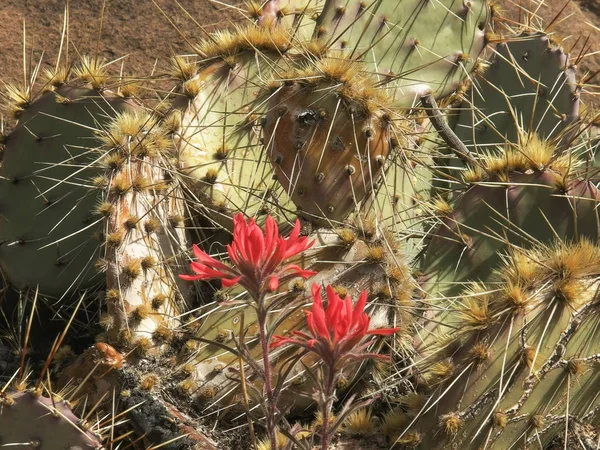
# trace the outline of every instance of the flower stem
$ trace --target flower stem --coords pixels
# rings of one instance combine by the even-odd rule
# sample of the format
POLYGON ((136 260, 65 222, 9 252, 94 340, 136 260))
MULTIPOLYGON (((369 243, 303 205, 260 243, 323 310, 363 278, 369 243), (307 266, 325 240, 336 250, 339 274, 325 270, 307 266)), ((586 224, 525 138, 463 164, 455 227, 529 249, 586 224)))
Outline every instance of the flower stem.
MULTIPOLYGON (((240 380, 243 398, 244 406, 247 413, 247 417, 251 442, 255 450, 257 449, 257 442, 252 419, 250 415, 249 400, 246 382, 244 352, 240 351, 238 360, 239 364, 240 376, 240 380)), ((244 342, 245 337, 244 318, 244 314, 242 313, 240 324, 240 339, 241 345, 245 345, 244 342)))
MULTIPOLYGON (((266 426, 271 446, 271 450, 277 450, 276 421, 276 408, 273 390, 271 382, 271 368, 269 356, 269 343, 267 337, 267 311, 263 310, 259 305, 258 316, 258 321, 260 333, 260 341, 262 349, 262 355, 264 370, 264 386, 267 398, 267 405, 265 413, 266 419, 266 426)), ((264 297, 262 303, 264 305, 264 297)))
POLYGON ((321 436, 321 450, 327 450, 330 442, 329 429, 328 430, 330 412, 333 404, 333 395, 335 375, 337 373, 330 367, 327 368, 327 379, 324 388, 325 400, 322 405, 322 414, 323 420, 321 436))

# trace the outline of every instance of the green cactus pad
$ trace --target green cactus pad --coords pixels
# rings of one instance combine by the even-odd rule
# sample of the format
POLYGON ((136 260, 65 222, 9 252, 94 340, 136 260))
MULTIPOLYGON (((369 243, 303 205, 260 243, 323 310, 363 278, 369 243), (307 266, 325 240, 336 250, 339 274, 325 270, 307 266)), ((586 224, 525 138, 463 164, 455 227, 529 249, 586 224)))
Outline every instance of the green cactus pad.
POLYGON ((58 398, 53 400, 30 392, 8 393, 0 399, 0 447, 13 448, 34 448, 42 450, 53 450, 57 449, 74 450, 93 449, 97 450, 103 448, 97 435, 86 429, 82 421, 75 416, 65 401, 58 398))
MULTIPOLYGON (((475 86, 465 96, 455 128, 457 136, 475 153, 484 154, 495 150, 497 146, 502 146, 507 142, 517 143, 522 133, 536 133, 545 140, 551 140, 564 145, 569 143, 568 127, 579 118, 579 97, 574 67, 569 67, 569 57, 543 33, 529 33, 519 35, 496 46, 496 50, 482 77, 475 78, 475 86)), ((450 114, 457 113, 451 110, 450 114)))
MULTIPOLYGON (((265 114, 270 93, 266 85, 271 79, 286 70, 286 63, 276 51, 234 51, 234 55, 221 58, 201 70, 197 77, 187 82, 198 85, 198 90, 183 115, 180 133, 179 154, 182 176, 193 185, 195 195, 210 212, 210 220, 227 228, 231 228, 230 215, 242 211, 249 217, 265 216, 268 212, 280 222, 285 222, 286 217, 293 218, 291 212, 294 208, 279 185, 273 179, 273 172, 264 149, 261 120, 265 114)), ((281 39, 276 42, 285 42, 285 32, 250 28, 233 33, 231 39, 237 43, 233 47, 263 39, 269 41, 276 34, 281 39)))
POLYGON ((444 307, 447 313, 443 319, 447 333, 421 333, 425 338, 416 345, 422 359, 418 365, 424 383, 429 391, 414 414, 412 430, 422 431, 422 449, 454 448, 475 449, 483 447, 501 450, 522 444, 528 449, 540 444, 544 448, 558 435, 565 434, 566 421, 594 424, 600 420, 600 401, 593 388, 600 380, 597 364, 599 349, 597 343, 600 317, 597 307, 598 275, 600 271, 600 247, 583 239, 573 244, 559 240, 527 250, 517 249, 499 267, 492 282, 471 287, 455 301, 449 300, 444 307))
POLYGON ((434 287, 437 292, 443 292, 449 295, 462 287, 460 283, 487 279, 500 262, 502 254, 513 246, 521 247, 540 242, 548 242, 558 236, 567 241, 584 235, 595 241, 599 237, 597 205, 600 200, 600 195, 592 183, 581 180, 570 181, 564 186, 560 185, 561 177, 549 171, 529 174, 510 173, 508 180, 495 180, 474 185, 464 193, 450 215, 442 219, 438 231, 429 243, 429 250, 425 256, 424 271, 427 277, 427 285, 434 287))
MULTIPOLYGON (((375 218, 380 229, 394 234, 396 238, 405 239, 410 247, 416 245, 423 232, 422 225, 422 217, 425 200, 429 198, 435 175, 431 156, 432 152, 427 151, 428 140, 432 135, 429 122, 411 121, 411 128, 404 127, 401 135, 396 129, 391 138, 393 145, 387 158, 379 181, 373 186, 373 190, 361 206, 360 212, 363 216, 375 218), (404 141, 404 145, 398 146, 394 144, 404 141)), ((396 121, 397 126, 405 121, 400 116, 396 121)), ((407 252, 411 253, 412 249, 406 248, 407 252)))
POLYGON ((65 85, 54 92, 48 92, 35 101, 23 112, 15 129, 7 138, 3 162, 0 172, 0 207, 2 211, 0 222, 0 265, 9 282, 18 288, 38 286, 41 293, 51 296, 61 296, 70 289, 87 288, 99 281, 94 265, 100 246, 95 234, 102 231, 102 218, 93 214, 100 194, 90 181, 100 172, 99 155, 95 150, 100 145, 95 136, 95 131, 102 128, 117 112, 128 108, 127 101, 108 92, 100 93, 93 89, 65 85))
POLYGON ((378 0, 367 2, 352 0, 327 0, 317 23, 313 38, 326 45, 332 55, 342 55, 353 60, 363 61, 365 71, 380 81, 387 95, 395 99, 396 106, 409 107, 418 104, 421 95, 432 93, 438 98, 452 93, 463 79, 467 78, 485 44, 484 31, 489 17, 487 3, 483 0, 464 2, 453 0, 432 1, 428 0, 378 0))
POLYGON ((588 412, 594 417, 595 400, 585 403, 586 389, 579 381, 597 379, 587 360, 598 352, 585 342, 593 342, 598 316, 592 312, 600 251, 596 246, 600 231, 597 210, 600 194, 593 183, 574 177, 569 171, 579 163, 569 158, 554 158, 554 147, 530 136, 529 145, 509 147, 496 156, 487 156, 481 169, 471 171, 465 176, 472 184, 451 207, 440 200, 434 204, 439 223, 424 255, 423 288, 429 294, 424 304, 423 329, 415 342, 418 353, 419 382, 428 387, 421 391, 422 400, 414 411, 411 432, 422 433, 421 448, 508 448, 520 441, 534 442, 537 432, 547 444, 564 425, 557 419, 567 408, 582 421, 588 412), (545 429, 541 422, 554 425, 545 429), (423 433, 433 428, 435 433, 423 433))

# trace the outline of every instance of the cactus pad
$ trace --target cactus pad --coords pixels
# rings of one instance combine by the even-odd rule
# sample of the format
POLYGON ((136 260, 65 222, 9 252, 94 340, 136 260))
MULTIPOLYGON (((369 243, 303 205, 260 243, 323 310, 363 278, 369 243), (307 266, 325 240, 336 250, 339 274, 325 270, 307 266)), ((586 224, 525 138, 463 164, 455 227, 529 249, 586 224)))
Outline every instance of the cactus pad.
POLYGON ((482 154, 492 151, 508 142, 517 143, 523 131, 530 133, 536 133, 545 140, 554 140, 556 144, 568 144, 568 126, 579 118, 579 95, 576 80, 575 69, 569 66, 569 55, 564 53, 548 36, 542 33, 524 33, 496 46, 496 50, 483 77, 475 77, 475 87, 468 92, 455 128, 457 134, 473 152, 482 154))
POLYGON ((368 81, 357 78, 356 66, 335 61, 324 61, 313 73, 311 68, 298 76, 297 81, 281 87, 271 100, 265 128, 268 146, 267 151, 278 179, 299 210, 302 216, 316 223, 341 222, 352 212, 356 210, 365 197, 373 192, 391 147, 392 120, 390 111, 385 109, 385 100, 370 86, 368 81))
POLYGON ((287 34, 278 28, 271 30, 252 27, 238 30, 229 35, 214 38, 229 44, 228 53, 212 48, 209 43, 199 50, 200 54, 217 53, 212 62, 202 69, 197 76, 184 84, 184 91, 188 85, 198 86, 190 95, 190 101, 183 115, 180 133, 179 154, 180 167, 185 181, 193 185, 193 190, 198 199, 210 212, 207 216, 215 223, 231 229, 230 215, 243 210, 248 217, 262 216, 269 213, 282 223, 288 215, 291 205, 282 190, 272 178, 272 169, 264 150, 261 120, 266 112, 269 95, 267 83, 287 68, 280 55, 289 43, 287 34), (248 50, 255 46, 258 51, 248 50), (261 45, 266 48, 260 52, 261 45))
POLYGON ((66 402, 59 398, 53 400, 30 392, 18 392, 0 397, 0 447, 21 447, 36 448, 43 450, 63 449, 68 450, 101 449, 101 443, 98 436, 87 429, 84 423, 74 415, 66 402))
POLYGON ((127 101, 108 92, 100 93, 88 88, 65 85, 38 98, 22 112, 15 130, 7 137, 3 163, 0 172, 1 217, 0 222, 0 264, 9 281, 18 288, 39 286, 40 293, 58 297, 71 289, 86 288, 99 281, 94 265, 100 246, 96 234, 102 231, 102 218, 93 215, 100 193, 90 181, 100 172, 99 154, 96 150, 100 143, 95 136, 95 131, 100 129, 119 111, 129 108, 127 101))
POLYGON ((313 37, 328 47, 330 54, 363 61, 365 72, 371 74, 382 83, 387 95, 395 99, 396 105, 406 107, 418 104, 420 95, 432 93, 439 98, 454 92, 461 80, 467 78, 485 44, 484 32, 488 19, 487 1, 483 0, 463 2, 452 0, 431 1, 427 0, 408 0, 396 1, 378 0, 367 2, 352 0, 327 0, 319 17, 313 37))

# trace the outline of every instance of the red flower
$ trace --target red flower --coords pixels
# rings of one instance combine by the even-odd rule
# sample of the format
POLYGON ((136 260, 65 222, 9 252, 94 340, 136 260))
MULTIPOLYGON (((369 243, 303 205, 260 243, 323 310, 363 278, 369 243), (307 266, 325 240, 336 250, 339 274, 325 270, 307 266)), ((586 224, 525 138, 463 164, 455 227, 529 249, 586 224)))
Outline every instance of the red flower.
POLYGON ((301 223, 297 220, 293 229, 287 239, 280 236, 277 224, 271 216, 267 217, 265 234, 251 217, 247 224, 243 214, 239 213, 233 219, 234 223, 233 242, 226 247, 232 266, 222 263, 193 245, 193 251, 199 262, 191 262, 191 268, 197 275, 178 275, 182 279, 191 281, 200 280, 221 279, 223 287, 229 287, 237 283, 243 286, 256 299, 265 291, 275 291, 279 285, 279 278, 287 272, 291 272, 306 279, 317 272, 301 269, 298 265, 291 264, 281 267, 283 261, 311 247, 315 241, 309 242, 307 237, 299 237, 301 223))
POLYGON ((400 328, 385 328, 369 330, 370 317, 364 311, 367 298, 367 291, 362 292, 357 303, 353 308, 349 295, 343 300, 336 294, 331 286, 327 286, 328 307, 324 310, 320 287, 313 283, 312 290, 313 304, 312 311, 306 311, 307 323, 311 335, 296 330, 291 333, 299 338, 289 338, 278 336, 273 336, 272 348, 288 344, 298 345, 319 355, 328 366, 334 367, 346 358, 356 359, 375 358, 388 359, 382 355, 359 352, 369 344, 359 345, 366 335, 390 335, 396 333, 400 328))

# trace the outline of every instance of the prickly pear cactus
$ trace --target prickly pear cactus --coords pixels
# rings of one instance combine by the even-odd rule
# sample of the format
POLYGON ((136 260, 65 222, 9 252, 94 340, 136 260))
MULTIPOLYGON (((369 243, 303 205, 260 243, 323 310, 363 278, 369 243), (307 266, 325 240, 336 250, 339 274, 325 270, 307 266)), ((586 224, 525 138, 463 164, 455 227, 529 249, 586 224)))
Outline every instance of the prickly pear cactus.
POLYGON ((357 65, 331 60, 322 62, 315 68, 309 68, 293 75, 292 80, 280 87, 270 100, 265 129, 268 156, 275 169, 277 179, 298 208, 300 215, 316 223, 339 224, 357 209, 367 194, 371 194, 390 151, 391 139, 394 134, 391 111, 384 105, 386 101, 368 80, 359 78, 357 65))
POLYGON ((273 179, 273 172, 264 149, 264 139, 262 125, 271 92, 268 87, 270 81, 281 76, 287 70, 289 62, 282 58, 291 43, 288 33, 280 27, 274 29, 251 26, 216 35, 198 46, 198 53, 203 60, 201 70, 182 83, 182 89, 189 99, 181 98, 175 102, 182 108, 179 136, 178 155, 181 174, 186 184, 193 186, 193 192, 206 211, 205 215, 218 227, 231 228, 231 214, 241 211, 252 218, 272 214, 281 223, 288 221, 293 217, 293 207, 282 190, 273 179))
POLYGON ((486 283, 473 284, 454 299, 449 299, 442 314, 445 331, 433 329, 423 333, 424 339, 417 348, 421 353, 419 389, 410 395, 412 422, 405 430, 419 433, 422 437, 421 448, 492 448, 503 449, 518 445, 528 448, 536 445, 547 446, 553 438, 564 433, 573 423, 596 423, 600 407, 599 399, 591 392, 599 381, 600 373, 597 369, 598 342, 597 284, 600 256, 598 246, 583 238, 575 242, 556 240, 527 250, 514 248, 486 283))
MULTIPOLYGON (((172 58, 173 93, 153 110, 106 89, 108 78, 96 61, 84 59, 71 82, 63 72, 51 76, 51 91, 33 99, 29 92, 9 89, 11 112, 20 118, 15 131, 5 138, 6 153, 0 172, 0 264, 10 283, 19 288, 38 286, 45 296, 69 296, 74 289, 103 287, 98 342, 56 376, 60 388, 73 383, 96 404, 134 379, 138 393, 124 403, 167 396, 177 404, 159 410, 167 415, 181 407, 238 420, 243 417, 241 376, 253 411, 264 405, 256 311, 241 287, 215 291, 208 283, 182 284, 176 276, 187 271, 191 239, 220 259, 236 212, 258 220, 271 214, 283 229, 300 217, 315 246, 292 262, 319 273, 310 280, 284 279, 268 301, 278 305, 270 320, 275 333, 284 335, 303 328, 310 284, 332 284, 338 294, 368 292, 371 325, 400 327, 397 337, 377 340, 368 350, 393 355, 393 365, 386 370, 364 362, 345 366, 335 393, 340 401, 356 393, 383 394, 395 408, 378 427, 398 446, 428 449, 544 447, 577 424, 598 425, 600 402, 594 390, 598 382, 598 280, 600 276, 598 194, 594 171, 597 145, 593 127, 579 128, 580 92, 569 57, 545 33, 526 31, 508 37, 486 30, 495 9, 483 0, 371 0, 266 0, 238 8, 247 24, 207 36, 188 55, 172 58), (243 362, 235 349, 242 339, 254 360, 243 362), (489 63, 478 59, 486 43, 491 43, 489 63), (431 199, 431 187, 442 180, 445 186, 431 199), (442 107, 419 108, 435 97, 442 107), (447 156, 453 140, 463 145, 447 156)), ((53 402, 28 392, 2 397, 0 436, 0 444, 82 448, 101 445, 98 437, 84 430, 62 401, 53 402), (49 434, 52 422, 69 432, 49 434), (21 424, 38 423, 35 436, 21 424)), ((316 358, 279 348, 270 353, 275 375, 289 369, 278 409, 286 415, 304 415, 314 404, 316 358)), ((363 421, 372 434, 372 411, 360 410, 345 423, 363 421)), ((509 22, 497 21, 495 29, 513 30, 509 22)))
MULTIPOLYGON (((580 106, 580 88, 577 83, 574 67, 569 65, 569 56, 546 33, 529 31, 504 39, 493 47, 493 53, 489 61, 483 64, 476 70, 476 74, 466 86, 472 86, 465 93, 462 88, 454 95, 458 108, 452 103, 446 112, 447 122, 474 158, 497 153, 497 149, 510 143, 526 145, 530 135, 535 134, 554 145, 557 155, 566 152, 577 135, 580 106)), ((434 151, 437 164, 448 166, 446 179, 451 180, 461 176, 461 171, 465 166, 465 161, 448 150, 438 139, 438 146, 434 151)))
POLYGON ((573 136, 575 129, 568 129, 579 117, 580 95, 574 68, 569 65, 569 56, 546 34, 539 32, 530 32, 518 35, 495 46, 495 52, 484 71, 483 76, 475 78, 475 85, 465 96, 464 107, 458 110, 459 116, 455 129, 458 136, 474 153, 485 154, 508 142, 517 143, 524 132, 536 132, 542 139, 549 140, 564 147, 569 145, 569 136, 573 136))
POLYGON ((119 114, 107 127, 102 136, 105 161, 110 161, 110 166, 103 175, 103 194, 101 208, 105 218, 106 243, 103 250, 101 265, 106 274, 106 295, 107 313, 102 317, 109 343, 119 342, 139 356, 146 356, 153 343, 150 338, 161 327, 174 328, 177 323, 176 317, 187 308, 187 296, 181 293, 173 272, 183 270, 188 243, 183 221, 186 213, 181 188, 168 174, 176 169, 168 164, 174 153, 172 138, 152 114, 140 112, 119 114))
POLYGON ((528 146, 506 149, 501 155, 486 158, 482 173, 468 172, 472 186, 459 197, 454 208, 440 200, 433 204, 439 213, 445 213, 425 253, 423 287, 431 295, 424 300, 429 309, 423 320, 423 329, 416 344, 419 359, 416 390, 406 397, 411 419, 405 431, 421 436, 420 448, 505 448, 542 442, 547 444, 568 425, 568 420, 585 421, 597 416, 596 400, 587 401, 589 385, 598 375, 594 365, 588 365, 598 352, 592 345, 598 320, 595 314, 598 225, 597 207, 600 195, 592 183, 574 177, 570 171, 571 159, 555 159, 553 147, 532 136, 528 146))
POLYGON ((102 449, 101 438, 95 433, 91 431, 89 426, 72 412, 67 402, 57 397, 52 399, 45 397, 32 391, 3 394, 0 398, 0 446, 9 448, 16 447, 38 448, 42 450, 61 449, 70 450, 91 449, 98 450, 102 449))
POLYGON ((485 28, 489 18, 487 1, 481 0, 463 2, 448 0, 437 1, 409 0, 396 1, 378 0, 367 2, 351 0, 327 0, 317 21, 313 37, 333 55, 363 62, 363 70, 383 85, 384 93, 398 106, 404 107, 418 105, 421 95, 432 93, 437 97, 443 97, 453 92, 476 64, 478 56, 485 46, 485 28))
POLYGON ((454 208, 441 199, 434 200, 431 205, 435 218, 440 224, 430 243, 424 261, 424 272, 427 277, 427 285, 438 292, 450 295, 460 288, 460 283, 487 279, 500 262, 502 254, 514 246, 520 247, 549 242, 559 236, 567 241, 585 236, 595 241, 598 237, 596 204, 600 197, 594 185, 590 182, 575 178, 570 169, 577 166, 577 162, 567 157, 555 158, 555 147, 541 140, 535 135, 531 135, 525 145, 508 147, 497 155, 482 160, 483 164, 464 172, 464 179, 471 185, 457 198, 454 208))
MULTIPOLYGON (((16 288, 39 287, 39 292, 57 298, 72 290, 88 288, 101 282, 95 264, 99 254, 103 218, 94 213, 100 198, 98 189, 91 182, 102 169, 99 163, 101 156, 97 150, 101 143, 95 135, 118 113, 132 108, 131 102, 107 90, 100 90, 86 84, 81 76, 65 85, 66 79, 53 78, 56 87, 37 98, 10 104, 17 109, 19 120, 14 130, 6 137, 3 162, 0 171, 0 194, 2 205, 0 224, 0 263, 3 273, 16 288)), ((98 83, 100 74, 96 73, 98 83)))

